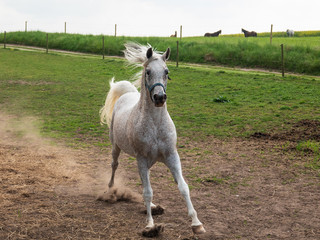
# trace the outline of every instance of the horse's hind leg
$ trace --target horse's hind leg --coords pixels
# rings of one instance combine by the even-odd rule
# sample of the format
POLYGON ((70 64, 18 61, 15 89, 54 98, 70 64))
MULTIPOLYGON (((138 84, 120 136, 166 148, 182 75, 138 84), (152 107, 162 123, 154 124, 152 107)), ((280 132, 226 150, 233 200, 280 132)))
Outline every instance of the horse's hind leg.
POLYGON ((189 188, 183 177, 182 172, 180 160, 178 153, 174 153, 166 160, 166 164, 170 170, 173 176, 175 181, 178 185, 178 188, 181 194, 184 198, 186 202, 188 211, 188 215, 192 218, 192 224, 191 224, 193 232, 198 234, 206 232, 205 231, 202 224, 199 220, 197 216, 197 212, 195 210, 191 201, 190 196, 189 188))
POLYGON ((118 165, 118 158, 121 150, 120 149, 116 144, 114 144, 112 150, 112 165, 111 163, 112 169, 112 175, 108 185, 110 189, 112 186, 113 188, 114 182, 115 172, 116 172, 118 165))

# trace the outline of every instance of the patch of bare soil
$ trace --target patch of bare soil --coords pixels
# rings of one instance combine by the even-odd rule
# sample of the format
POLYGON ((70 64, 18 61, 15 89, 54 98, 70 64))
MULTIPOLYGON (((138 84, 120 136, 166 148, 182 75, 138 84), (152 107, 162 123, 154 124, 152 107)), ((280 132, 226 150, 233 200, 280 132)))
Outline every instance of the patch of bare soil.
POLYGON ((283 140, 296 142, 300 141, 313 140, 320 141, 320 121, 316 120, 311 120, 305 119, 307 120, 303 120, 296 122, 298 123, 294 123, 290 129, 286 131, 273 133, 265 133, 257 132, 252 135, 253 138, 271 139, 274 140, 283 140))
MULTIPOLYGON (((167 168, 161 164, 157 164, 151 170, 151 181, 154 192, 154 202, 165 208, 164 214, 154 216, 155 223, 164 227, 164 231, 155 239, 320 239, 320 182, 318 173, 303 166, 310 158, 297 153, 283 151, 280 140, 256 138, 245 140, 234 139, 226 142, 211 138, 198 142, 183 139, 179 140, 179 149, 184 175, 191 189, 191 197, 199 218, 208 232, 198 236, 193 236, 185 204, 167 168)), ((39 137, 29 118, 11 125, 16 120, 12 117, 0 113, 0 239, 147 239, 141 235, 145 225, 144 205, 141 200, 141 186, 135 161, 122 153, 116 179, 116 184, 125 198, 120 201, 97 201, 97 196, 104 196, 109 199, 104 193, 109 179, 111 158, 110 149, 102 151, 98 148, 74 150, 39 137), (17 136, 17 132, 21 133, 24 129, 24 137, 17 136)))

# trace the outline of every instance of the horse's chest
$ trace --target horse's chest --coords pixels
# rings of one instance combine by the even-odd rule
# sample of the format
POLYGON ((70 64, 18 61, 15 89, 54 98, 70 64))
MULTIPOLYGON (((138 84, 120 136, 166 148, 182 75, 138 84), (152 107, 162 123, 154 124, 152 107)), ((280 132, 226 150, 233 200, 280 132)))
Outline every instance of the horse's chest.
POLYGON ((164 157, 169 152, 172 147, 172 141, 170 135, 167 134, 164 129, 161 129, 151 128, 149 129, 143 129, 143 131, 137 133, 136 145, 137 153, 146 157, 154 159, 159 160, 164 157))

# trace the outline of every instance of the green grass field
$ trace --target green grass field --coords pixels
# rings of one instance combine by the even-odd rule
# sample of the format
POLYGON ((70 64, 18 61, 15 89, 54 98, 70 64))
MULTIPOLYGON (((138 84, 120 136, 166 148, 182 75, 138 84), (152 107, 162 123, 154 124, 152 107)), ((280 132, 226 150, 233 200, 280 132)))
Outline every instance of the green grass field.
MULTIPOLYGON (((237 137, 246 137, 255 132, 266 132, 282 130, 289 127, 294 123, 302 119, 315 119, 320 120, 320 82, 319 78, 303 76, 288 76, 283 78, 278 75, 266 73, 255 73, 224 69, 199 67, 183 66, 176 68, 174 64, 169 64, 171 80, 168 84, 168 109, 176 125, 179 136, 192 137, 200 137, 213 136, 222 138, 237 137)), ((19 51, 6 49, 0 49, 0 102, 1 110, 21 116, 35 116, 40 120, 42 133, 52 137, 65 138, 72 142, 91 142, 102 145, 109 144, 107 126, 100 126, 98 111, 103 104, 108 90, 108 82, 114 75, 119 80, 127 79, 137 71, 126 67, 124 60, 109 58, 105 60, 61 55, 19 51)))
MULTIPOLYGON (((320 75, 320 49, 319 45, 320 37, 320 32, 314 31, 312 32, 297 32, 295 36, 302 36, 292 38, 284 37, 282 33, 275 33, 271 45, 267 33, 257 34, 262 37, 254 38, 244 38, 243 35, 223 35, 217 38, 191 37, 183 38, 179 45, 179 60, 188 63, 204 63, 213 65, 236 66, 254 68, 262 68, 276 70, 281 70, 281 50, 280 45, 284 43, 284 48, 285 70, 289 72, 316 75, 320 75)), ((102 36, 56 33, 49 33, 49 48, 83 52, 88 53, 102 54, 102 36)), ((128 41, 135 41, 144 44, 149 43, 153 46, 162 51, 169 47, 172 49, 172 54, 171 59, 175 61, 177 53, 177 41, 180 38, 148 37, 121 37, 105 36, 105 54, 109 55, 122 56, 123 44, 128 41)), ((8 32, 6 38, 8 43, 22 44, 32 46, 46 47, 46 33, 42 32, 8 32)), ((4 42, 4 34, 0 33, 0 42, 4 42)))

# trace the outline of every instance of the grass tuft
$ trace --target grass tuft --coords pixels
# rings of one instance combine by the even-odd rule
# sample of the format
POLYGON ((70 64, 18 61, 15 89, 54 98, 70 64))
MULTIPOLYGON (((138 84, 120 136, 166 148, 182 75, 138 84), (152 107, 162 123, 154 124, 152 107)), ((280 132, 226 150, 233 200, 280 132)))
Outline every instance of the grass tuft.
POLYGON ((213 102, 222 103, 229 103, 230 101, 227 97, 223 96, 220 96, 215 98, 214 97, 213 102))

